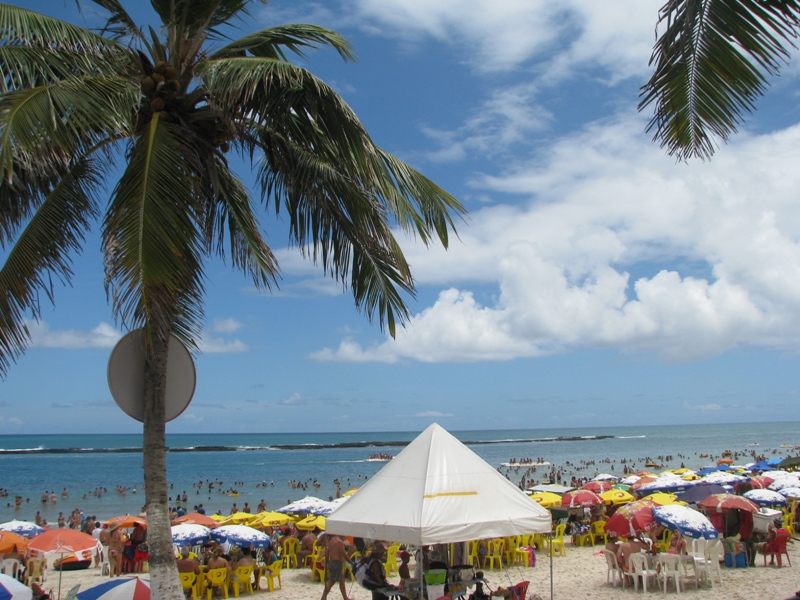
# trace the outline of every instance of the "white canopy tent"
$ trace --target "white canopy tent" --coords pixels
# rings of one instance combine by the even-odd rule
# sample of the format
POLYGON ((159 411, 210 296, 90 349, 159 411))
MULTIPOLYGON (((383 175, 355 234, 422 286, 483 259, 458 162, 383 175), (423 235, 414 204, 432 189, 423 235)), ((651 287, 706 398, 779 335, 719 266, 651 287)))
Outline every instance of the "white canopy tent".
POLYGON ((437 424, 432 424, 354 494, 349 501, 339 507, 327 518, 326 532, 402 543, 420 546, 533 533, 543 533, 551 531, 551 515, 471 450, 437 424))

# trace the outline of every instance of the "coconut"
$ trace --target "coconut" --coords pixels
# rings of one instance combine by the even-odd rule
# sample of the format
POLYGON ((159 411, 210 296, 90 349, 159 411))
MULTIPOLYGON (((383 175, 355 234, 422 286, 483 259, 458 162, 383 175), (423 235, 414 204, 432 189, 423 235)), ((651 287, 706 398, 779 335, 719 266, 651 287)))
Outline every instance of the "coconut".
POLYGON ((166 104, 163 98, 155 98, 150 102, 150 107, 153 112, 158 112, 162 111, 166 108, 166 104))
POLYGON ((154 66, 154 70, 158 73, 164 74, 166 71, 168 67, 167 63, 164 61, 157 61, 154 66))
POLYGON ((146 95, 152 94, 156 87, 156 83, 153 78, 148 76, 144 78, 141 82, 141 86, 142 92, 146 95))

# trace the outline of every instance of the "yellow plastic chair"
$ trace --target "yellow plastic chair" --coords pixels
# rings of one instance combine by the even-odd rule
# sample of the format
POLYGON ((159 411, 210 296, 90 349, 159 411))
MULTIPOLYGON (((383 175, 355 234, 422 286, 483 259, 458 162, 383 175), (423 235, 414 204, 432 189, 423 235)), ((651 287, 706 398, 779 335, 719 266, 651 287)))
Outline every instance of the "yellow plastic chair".
POLYGON ((24 584, 29 587, 34 580, 40 584, 44 583, 45 577, 45 573, 41 559, 34 559, 32 558, 27 561, 24 580, 24 584))
POLYGON ((520 536, 508 536, 504 538, 505 545, 504 546, 504 556, 505 564, 510 565, 515 564, 515 555, 520 545, 520 536))
POLYGON ((242 587, 252 595, 254 594, 253 586, 251 581, 254 568, 253 565, 239 566, 234 570, 230 579, 229 585, 233 589, 235 598, 239 597, 240 590, 242 587))
POLYGON ((792 537, 794 537, 795 533, 794 521, 792 513, 788 513, 783 515, 783 528, 787 530, 792 537))
POLYGON ((535 546, 537 550, 541 550, 545 547, 546 539, 545 535, 540 533, 532 534, 531 541, 530 545, 535 546))
POLYGON ((559 554, 562 556, 566 556, 566 548, 564 539, 566 528, 566 524, 560 524, 556 526, 552 539, 547 540, 549 541, 551 554, 559 554))
POLYGON ((284 568, 297 568, 299 565, 297 555, 297 551, 299 543, 298 539, 293 537, 289 537, 282 542, 283 551, 282 560, 284 568))
POLYGON ((182 587, 184 591, 191 591, 192 600, 197 600, 197 573, 188 573, 180 572, 179 575, 182 587))
POLYGON ((229 598, 228 591, 228 569, 224 567, 212 569, 206 572, 205 577, 207 588, 207 592, 208 600, 212 600, 214 588, 220 588, 222 591, 225 598, 229 598))
POLYGON ((606 521, 599 520, 601 521, 596 521, 591 524, 590 534, 591 532, 592 545, 595 545, 598 539, 602 538, 604 544, 608 544, 608 538, 605 530, 606 526, 606 521))
POLYGON ((274 584, 276 578, 277 580, 279 589, 282 589, 281 575, 282 563, 281 561, 277 561, 263 568, 262 573, 267 580, 268 588, 270 592, 274 592, 274 584))
POLYGON ((318 561, 322 553, 322 546, 316 542, 312 547, 312 553, 305 556, 304 566, 308 567, 313 565, 314 563, 318 561))
POLYGON ((397 544, 392 544, 387 549, 386 560, 384 564, 385 573, 387 577, 391 576, 398 573, 397 554, 401 545, 397 544))
POLYGON ((591 527, 584 533, 575 535, 575 545, 583 547, 586 542, 592 542, 592 538, 591 527))
POLYGON ((664 553, 669 552, 672 535, 672 531, 668 529, 665 529, 661 536, 656 542, 656 546, 659 552, 664 553))
POLYGON ((484 569, 492 570, 496 564, 498 570, 503 570, 503 556, 505 544, 505 540, 501 539, 494 539, 487 542, 488 547, 488 551, 484 561, 484 569))
POLYGON ((473 540, 468 542, 468 552, 467 559, 468 563, 479 568, 482 568, 479 551, 480 545, 480 540, 473 540))

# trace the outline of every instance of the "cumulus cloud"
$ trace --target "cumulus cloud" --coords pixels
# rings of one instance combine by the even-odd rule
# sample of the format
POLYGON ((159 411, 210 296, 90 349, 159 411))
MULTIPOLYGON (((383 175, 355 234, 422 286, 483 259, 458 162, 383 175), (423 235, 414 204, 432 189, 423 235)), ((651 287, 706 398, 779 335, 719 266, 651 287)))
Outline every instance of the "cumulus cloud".
POLYGON ((708 404, 702 405, 694 405, 684 402, 682 407, 686 410, 693 411, 716 411, 723 410, 723 406, 719 404, 715 403, 708 404))
POLYGON ((473 213, 449 251, 423 249, 408 242, 406 251, 420 286, 444 286, 433 304, 414 315, 407 329, 399 330, 396 339, 365 347, 349 336, 335 349, 325 348, 312 356, 319 360, 394 362, 405 358, 425 362, 499 360, 561 352, 577 347, 614 348, 632 352, 654 352, 671 361, 702 359, 741 345, 796 349, 800 333, 800 212, 795 191, 800 184, 795 166, 800 158, 800 126, 760 136, 743 134, 708 163, 676 164, 642 135, 642 119, 624 115, 612 122, 596 123, 552 146, 546 156, 520 160, 499 174, 476 178, 475 186, 501 200, 509 194, 528 198, 518 205, 499 203, 473 213))
POLYGON ((89 331, 75 330, 77 329, 59 331, 51 330, 47 323, 43 321, 28 321, 27 326, 31 336, 31 347, 67 349, 71 350, 91 348, 112 348, 120 338, 122 334, 109 324, 102 322, 89 331))
POLYGON ((300 393, 295 392, 288 397, 280 399, 278 402, 279 405, 286 406, 304 406, 308 404, 308 401, 299 394, 300 393))
POLYGON ((7 418, 0 416, 0 427, 4 427, 7 426, 16 428, 22 425, 24 423, 21 419, 14 417, 7 417, 7 418))
POLYGON ((197 344, 201 352, 209 354, 216 353, 240 353, 249 351, 249 346, 245 343, 237 339, 230 341, 215 337, 209 336, 204 333, 201 339, 197 344))
POLYGON ((216 333, 234 333, 242 328, 242 324, 234 318, 221 318, 219 319, 214 319, 212 322, 211 330, 216 333))

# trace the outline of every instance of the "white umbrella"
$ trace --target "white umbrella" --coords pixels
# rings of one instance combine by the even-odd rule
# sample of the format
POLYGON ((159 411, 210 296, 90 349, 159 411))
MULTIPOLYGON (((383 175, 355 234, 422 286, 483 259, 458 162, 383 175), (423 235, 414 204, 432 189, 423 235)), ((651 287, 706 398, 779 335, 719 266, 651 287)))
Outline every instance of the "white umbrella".
POLYGON ((748 478, 743 477, 729 473, 717 471, 703 477, 701 481, 715 483, 721 485, 731 485, 738 482, 743 482, 748 480, 748 478))
POLYGON ((751 500, 760 506, 785 506, 787 498, 780 493, 772 490, 764 489, 753 489, 744 493, 743 496, 751 500))
POLYGON ((719 539, 719 534, 707 517, 698 511, 687 506, 676 504, 671 505, 654 507, 652 511, 656 523, 673 530, 677 529, 685 536, 696 539, 702 538, 709 539, 719 539))
POLYGON ((630 475, 620 480, 620 483, 626 485, 631 485, 637 482, 641 477, 637 475, 630 475))
POLYGON ((786 498, 800 498, 800 487, 787 487, 779 489, 779 493, 786 498))
POLYGON ((10 576, 0 573, 0 598, 7 600, 32 600, 32 589, 26 586, 14 578, 10 576))
POLYGON ((194 545, 207 542, 209 539, 209 535, 211 530, 207 527, 197 524, 183 523, 171 527, 172 539, 173 543, 180 546, 189 545, 194 545))
POLYGON ((800 478, 788 474, 784 476, 776 479, 773 483, 768 486, 768 488, 775 491, 779 491, 784 488, 791 487, 800 487, 800 478))
POLYGON ((210 531, 210 535, 212 539, 221 543, 228 543, 232 545, 243 547, 252 546, 256 548, 260 548, 269 547, 271 541, 269 536, 265 533, 251 527, 240 525, 225 525, 210 531))
POLYGON ((34 523, 25 521, 15 520, 14 520, 0 524, 0 530, 12 532, 27 538, 31 538, 45 531, 45 529, 34 523))
POLYGON ((276 510, 276 512, 285 513, 291 513, 312 514, 320 516, 327 516, 333 512, 337 505, 319 498, 307 496, 302 499, 289 504, 276 510))
POLYGON ((616 481, 620 478, 619 477, 614 475, 605 473, 601 473, 594 477, 594 481, 616 481))

